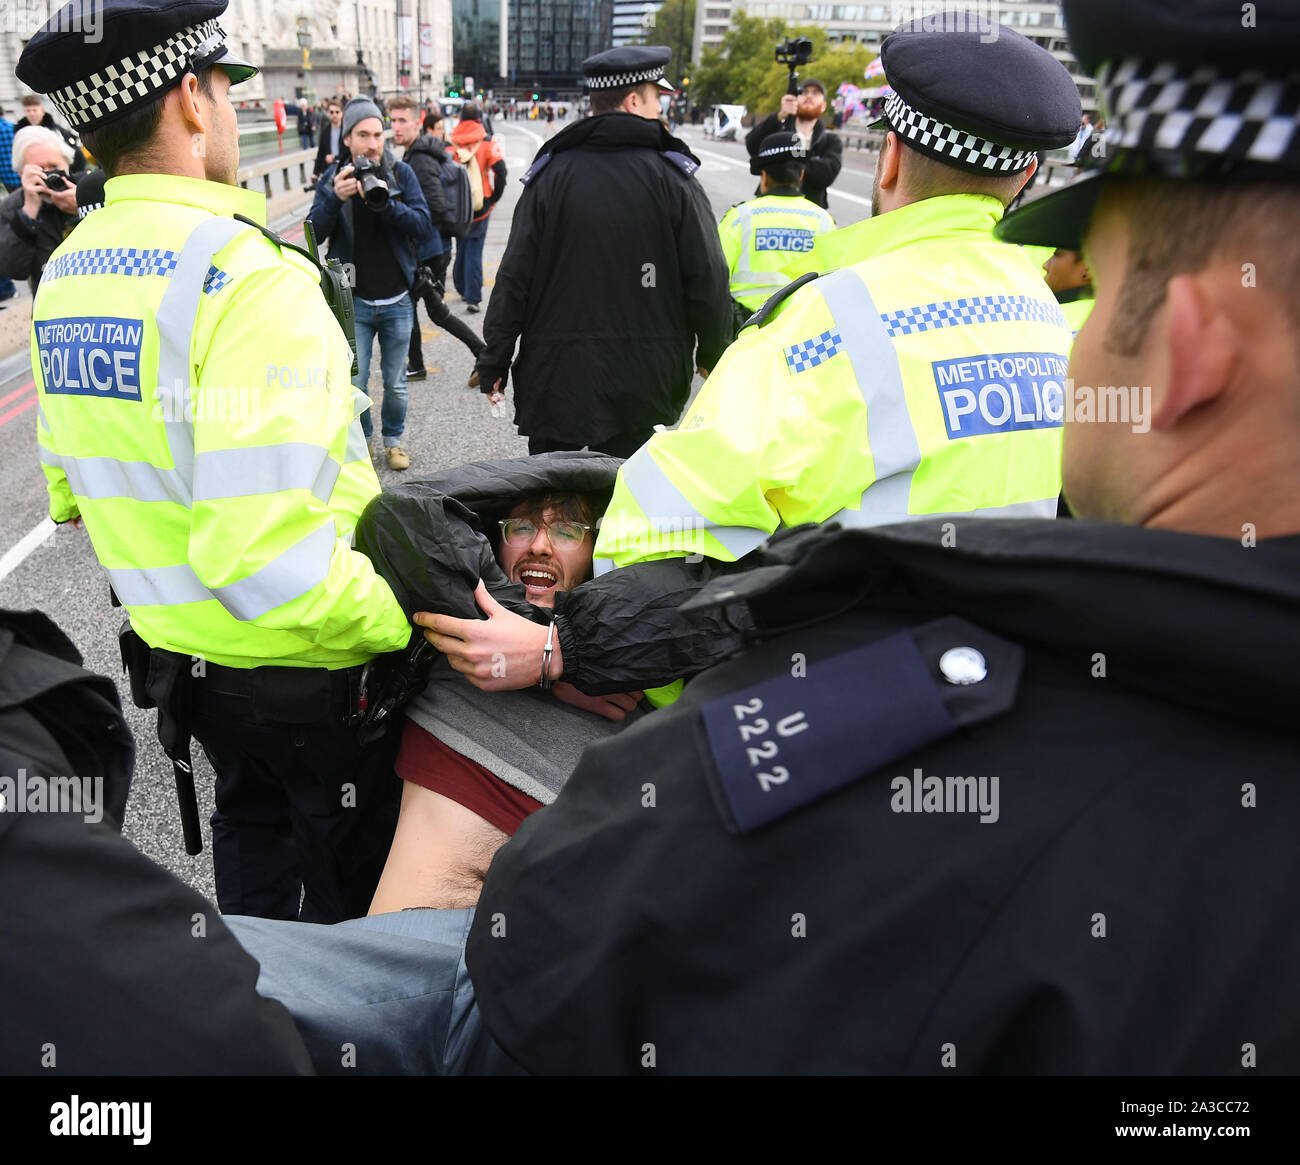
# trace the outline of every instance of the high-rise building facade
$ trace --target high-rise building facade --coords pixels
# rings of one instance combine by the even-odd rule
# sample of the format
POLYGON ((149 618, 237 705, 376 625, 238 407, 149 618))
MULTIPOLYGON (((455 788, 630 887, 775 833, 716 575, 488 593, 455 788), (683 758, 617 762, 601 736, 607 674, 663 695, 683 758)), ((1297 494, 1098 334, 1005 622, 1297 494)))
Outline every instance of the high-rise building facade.
POLYGON ((612 46, 614 0, 453 0, 454 71, 458 78, 473 77, 475 89, 530 90, 571 93, 581 85, 581 64, 585 58, 612 46), (507 52, 504 71, 500 59, 503 17, 507 52))

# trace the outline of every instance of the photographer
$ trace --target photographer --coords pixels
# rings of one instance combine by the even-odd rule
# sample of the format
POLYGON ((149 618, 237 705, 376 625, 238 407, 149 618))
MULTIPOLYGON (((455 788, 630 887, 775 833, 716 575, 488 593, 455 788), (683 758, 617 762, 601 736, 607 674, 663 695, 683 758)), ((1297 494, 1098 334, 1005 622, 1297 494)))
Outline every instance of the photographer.
MULTIPOLYGON (((410 291, 416 280, 417 256, 429 247, 434 229, 425 198, 413 169, 395 159, 384 143, 384 126, 378 107, 366 97, 349 101, 341 121, 341 136, 354 161, 329 167, 320 179, 309 218, 318 237, 330 239, 330 255, 348 267, 354 293, 358 373, 355 385, 367 394, 374 337, 379 339, 384 392, 382 410, 383 441, 390 470, 405 470, 411 462, 402 446, 407 404, 406 368, 413 313, 410 291)), ((369 441, 373 425, 369 409, 360 418, 369 441)))
POLYGON ((28 278, 31 291, 35 294, 45 263, 78 221, 76 183, 69 175, 74 151, 61 134, 45 127, 26 125, 14 135, 13 167, 20 177, 22 185, 11 193, 0 208, 0 275, 9 278, 28 278))
POLYGON ((827 188, 837 179, 842 163, 842 142, 839 135, 827 129, 822 119, 828 107, 824 84, 816 79, 808 79, 799 85, 797 94, 789 93, 782 97, 779 110, 756 123, 745 139, 751 160, 757 158, 766 138, 787 128, 788 119, 794 118, 794 130, 798 135, 807 156, 802 191, 805 197, 824 209, 828 209, 827 188))

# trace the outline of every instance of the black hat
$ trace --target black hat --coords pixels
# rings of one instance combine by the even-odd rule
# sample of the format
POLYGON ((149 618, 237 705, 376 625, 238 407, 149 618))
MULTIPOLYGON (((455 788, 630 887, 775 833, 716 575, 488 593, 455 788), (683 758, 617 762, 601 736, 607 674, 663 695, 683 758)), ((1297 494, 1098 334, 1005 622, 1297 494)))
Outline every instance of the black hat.
POLYGON ((1078 90, 1067 69, 1047 51, 1020 34, 988 18, 965 12, 946 12, 903 23, 883 41, 881 55, 885 76, 893 91, 884 101, 884 121, 909 147, 968 173, 999 176, 1023 172, 1039 151, 1071 144, 1078 130, 1082 113, 1078 90))
POLYGON ((997 236, 1007 241, 1078 249, 1107 174, 1143 174, 1183 179, 1211 177, 1218 181, 1264 177, 1300 177, 1300 68, 1295 65, 1300 44, 1300 0, 1276 0, 1257 9, 1226 0, 1064 0, 1063 6, 1072 48, 1082 68, 1098 78, 1099 97, 1109 123, 1104 135, 1081 154, 1080 166, 1094 174, 1027 204, 997 225, 997 236))
POLYGON ((585 59, 582 66, 585 85, 588 91, 617 88, 655 82, 663 92, 676 92, 675 87, 664 79, 664 69, 671 57, 671 49, 666 46, 625 46, 608 50, 585 59))
POLYGON ((50 18, 25 46, 15 72, 32 90, 47 94, 74 130, 92 130, 157 99, 180 82, 186 73, 210 64, 225 69, 233 85, 256 75, 258 68, 229 53, 217 18, 227 8, 227 0, 72 0, 50 18))
POLYGON ((802 162, 806 157, 806 152, 798 135, 792 132, 783 131, 769 135, 763 139, 759 152, 750 162, 751 173, 756 175, 765 170, 791 162, 802 162))

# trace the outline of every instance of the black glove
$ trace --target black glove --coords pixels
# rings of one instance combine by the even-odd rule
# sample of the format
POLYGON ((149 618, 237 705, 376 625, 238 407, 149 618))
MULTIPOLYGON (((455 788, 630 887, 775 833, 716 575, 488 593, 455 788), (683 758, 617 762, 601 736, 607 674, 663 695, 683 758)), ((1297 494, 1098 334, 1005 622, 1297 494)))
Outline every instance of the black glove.
POLYGON ((364 702, 357 728, 359 742, 365 747, 382 737, 395 716, 406 703, 426 686, 434 662, 439 653, 425 638, 422 630, 415 628, 406 649, 377 657, 369 663, 363 673, 361 698, 364 702))
POLYGON ((476 369, 479 379, 478 387, 480 392, 485 395, 490 395, 497 390, 495 386, 497 381, 500 380, 500 391, 504 391, 508 381, 509 367, 502 369, 494 369, 485 367, 481 364, 476 364, 476 369))

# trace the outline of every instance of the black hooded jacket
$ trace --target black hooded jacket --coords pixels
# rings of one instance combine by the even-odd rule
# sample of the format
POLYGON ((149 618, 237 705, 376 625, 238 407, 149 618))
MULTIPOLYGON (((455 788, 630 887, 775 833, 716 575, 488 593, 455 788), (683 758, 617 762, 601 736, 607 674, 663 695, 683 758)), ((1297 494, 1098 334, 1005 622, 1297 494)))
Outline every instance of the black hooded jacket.
POLYGON ((484 322, 486 347, 477 364, 484 393, 514 367, 516 422, 522 434, 585 445, 620 434, 676 422, 686 402, 696 364, 711 369, 732 337, 728 271, 708 197, 693 176, 700 162, 657 122, 623 112, 579 120, 543 145, 527 174, 484 322))
POLYGON ((705 590, 696 605, 747 605, 757 627, 750 650, 693 681, 677 704, 588 749, 559 799, 528 819, 495 859, 484 884, 466 956, 484 1021, 501 1047, 529 1071, 545 1073, 708 1073, 1293 1074, 1300 1070, 1296 830, 1300 815, 1300 748, 1291 662, 1300 652, 1300 536, 1243 546, 1240 541, 1097 523, 980 520, 963 524, 957 547, 945 541, 939 519, 862 531, 809 526, 777 534, 750 570, 705 590), (509 942, 492 936, 492 919, 509 918, 509 942))

